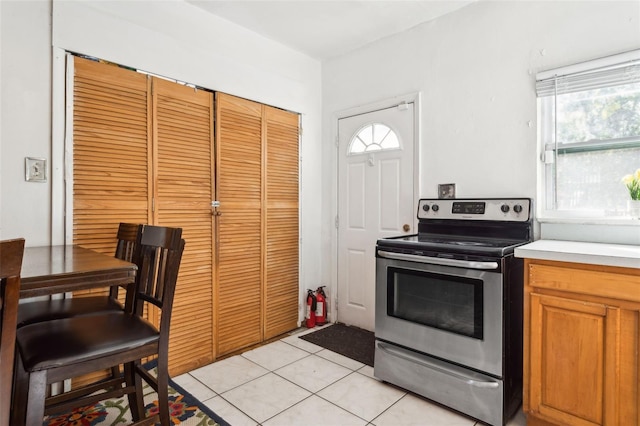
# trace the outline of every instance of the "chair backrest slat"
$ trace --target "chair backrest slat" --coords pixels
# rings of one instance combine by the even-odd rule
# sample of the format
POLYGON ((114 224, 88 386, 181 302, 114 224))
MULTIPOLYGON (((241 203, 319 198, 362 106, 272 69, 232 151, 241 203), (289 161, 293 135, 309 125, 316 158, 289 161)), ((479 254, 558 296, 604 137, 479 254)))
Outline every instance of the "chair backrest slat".
POLYGON ((161 332, 165 325, 169 323, 179 268, 185 243, 181 238, 182 229, 145 225, 142 230, 142 234, 134 261, 138 265, 135 300, 134 313, 141 316, 144 314, 144 306, 145 302, 152 304, 161 310, 161 322, 160 326, 161 332))
POLYGON ((143 225, 128 223, 120 223, 119 226, 117 236, 117 243, 115 257, 127 261, 132 261, 135 252, 135 248, 141 235, 143 225))
MULTIPOLYGON (((133 262, 137 245, 139 244, 142 233, 143 225, 130 223, 120 223, 117 234, 117 242, 116 246, 115 257, 122 260, 133 262)), ((114 299, 118 299, 118 286, 112 286, 110 290, 110 297, 114 299)))

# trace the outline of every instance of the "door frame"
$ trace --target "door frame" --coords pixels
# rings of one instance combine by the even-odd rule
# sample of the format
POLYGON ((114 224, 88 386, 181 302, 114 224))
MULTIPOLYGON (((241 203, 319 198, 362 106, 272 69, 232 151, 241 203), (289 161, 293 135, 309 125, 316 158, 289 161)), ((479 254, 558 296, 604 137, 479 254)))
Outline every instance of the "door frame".
MULTIPOLYGON (((330 219, 331 237, 331 247, 330 266, 331 274, 329 310, 327 314, 329 322, 336 322, 339 318, 336 311, 337 303, 338 277, 338 230, 335 225, 338 216, 339 180, 339 126, 339 120, 350 117, 393 107, 403 103, 414 103, 414 123, 413 166, 414 173, 413 180, 413 211, 417 211, 419 195, 421 191, 420 184, 422 172, 419 161, 421 134, 420 130, 421 104, 421 92, 412 92, 371 103, 338 111, 332 114, 331 121, 332 128, 331 133, 334 146, 331 173, 331 189, 332 193, 331 200, 331 215, 330 219)), ((418 225, 414 222, 414 229, 418 225)))

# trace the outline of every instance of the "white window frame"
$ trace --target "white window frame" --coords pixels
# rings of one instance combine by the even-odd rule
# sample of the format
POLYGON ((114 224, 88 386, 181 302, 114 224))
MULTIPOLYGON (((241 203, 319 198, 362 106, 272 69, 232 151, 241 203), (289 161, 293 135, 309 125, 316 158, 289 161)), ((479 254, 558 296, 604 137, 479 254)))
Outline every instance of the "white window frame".
MULTIPOLYGON (((556 151, 549 152, 546 148, 545 141, 552 140, 549 135, 543 135, 543 129, 550 129, 549 121, 554 118, 549 115, 543 115, 544 102, 553 102, 553 97, 537 97, 537 115, 538 119, 537 132, 537 152, 538 156, 537 179, 537 221, 544 223, 572 223, 613 225, 618 224, 629 224, 640 225, 640 221, 630 217, 621 216, 611 217, 597 211, 589 212, 574 210, 559 210, 547 208, 549 198, 554 192, 549 190, 549 186, 554 184, 548 176, 546 161, 555 161, 556 151), (555 157, 550 160, 550 156, 555 157)), ((537 82, 554 78, 591 71, 633 61, 640 61, 640 49, 572 65, 540 72, 536 76, 537 82)), ((602 144, 616 143, 612 141, 607 141, 602 144)), ((632 173, 633 169, 627 172, 632 173)))
POLYGON ((388 125, 383 123, 377 122, 372 122, 365 125, 360 128, 352 135, 349 143, 347 149, 347 155, 350 156, 365 155, 369 155, 373 153, 377 153, 398 150, 402 149, 402 141, 401 141, 397 131, 388 125), (352 148, 356 138, 360 139, 359 136, 363 130, 367 129, 372 128, 377 125, 385 127, 385 128, 389 129, 389 133, 393 134, 398 142, 397 146, 387 148, 381 147, 379 149, 375 149, 369 150, 368 148, 373 145, 379 145, 375 143, 367 144, 361 140, 366 147, 364 151, 358 152, 354 152, 352 148))

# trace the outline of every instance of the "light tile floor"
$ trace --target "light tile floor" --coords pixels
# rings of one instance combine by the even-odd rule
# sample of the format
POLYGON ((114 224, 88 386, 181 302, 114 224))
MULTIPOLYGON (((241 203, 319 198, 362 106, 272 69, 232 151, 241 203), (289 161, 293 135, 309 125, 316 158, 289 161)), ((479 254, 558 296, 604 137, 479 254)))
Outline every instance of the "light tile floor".
MULTIPOLYGON (((316 331, 312 329, 291 335, 280 340, 206 366, 172 379, 179 385, 188 391, 233 426, 325 425, 332 426, 406 426, 410 425, 431 426, 466 426, 483 425, 474 420, 398 388, 379 381, 373 377, 373 368, 298 338, 301 334, 316 331)), ((521 410, 507 426, 523 426, 527 424, 521 410)))

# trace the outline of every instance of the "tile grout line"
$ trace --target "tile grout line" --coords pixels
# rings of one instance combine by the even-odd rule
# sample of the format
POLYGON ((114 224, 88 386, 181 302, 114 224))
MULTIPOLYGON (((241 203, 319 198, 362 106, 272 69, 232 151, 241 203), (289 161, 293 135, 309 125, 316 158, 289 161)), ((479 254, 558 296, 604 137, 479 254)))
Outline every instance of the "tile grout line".
MULTIPOLYGON (((216 397, 220 397, 222 401, 238 412, 243 415, 257 426, 261 426, 279 416, 284 415, 288 417, 285 413, 315 396, 336 409, 348 414, 361 421, 367 426, 375 426, 375 420, 386 413, 405 399, 410 392, 393 386, 395 388, 403 392, 400 397, 369 420, 319 395, 319 393, 341 381, 349 377, 354 377, 353 374, 356 373, 363 377, 385 384, 387 384, 377 379, 370 374, 364 372, 365 367, 371 367, 366 364, 359 362, 360 365, 354 368, 324 357, 317 354, 325 350, 329 352, 333 352, 326 349, 322 348, 314 352, 284 340, 288 338, 295 337, 299 338, 302 334, 296 333, 278 340, 287 345, 286 347, 290 349, 302 351, 305 355, 300 358, 296 359, 274 369, 266 367, 242 354, 238 354, 244 361, 248 361, 252 364, 264 370, 264 373, 258 375, 221 393, 217 392, 201 380, 189 373, 188 375, 214 394, 208 401, 216 397), (245 401, 238 401, 242 406, 237 406, 228 400, 224 394, 268 375, 273 372, 273 376, 278 378, 308 393, 308 395, 289 406, 280 410, 276 413, 265 419, 261 422, 255 419, 240 407, 245 405, 245 401), (337 367, 345 369, 348 373, 341 377, 332 381, 316 391, 312 391, 297 383, 293 379, 289 379, 277 372, 293 364, 307 359, 313 355, 337 367)), ((476 421, 470 426, 479 426, 483 424, 476 421)), ((270 363, 269 357, 265 358, 255 357, 260 360, 264 359, 270 363)), ((320 346, 314 344, 309 342, 311 345, 320 346)), ((324 364, 328 368, 329 364, 324 364)), ((246 403, 251 403, 247 399, 246 403)))
MULTIPOLYGON (((189 373, 195 379, 213 392, 217 396, 246 416, 258 425, 260 425, 272 418, 286 411, 301 402, 316 394, 308 390, 278 374, 273 369, 268 369, 249 358, 243 356, 243 354, 239 354, 242 358, 261 368, 265 369, 266 373, 260 375, 240 384, 221 393, 219 393, 189 373), (309 392, 309 395, 291 406, 286 408, 262 422, 258 421, 252 417, 240 407, 237 406, 227 399, 222 395, 225 393, 238 388, 258 379, 264 377, 271 373, 308 392, 309 392)), ((304 357, 277 368, 282 368, 315 354, 308 351, 290 344, 283 342, 289 346, 303 351, 307 353, 304 357)))
MULTIPOLYGON (((317 397, 339 409, 354 416, 363 421, 368 425, 376 418, 391 407, 388 407, 370 421, 322 397, 318 393, 327 388, 353 374, 359 374, 364 377, 371 379, 368 375, 358 372, 363 368, 367 366, 366 363, 354 369, 317 355, 317 353, 322 351, 323 349, 315 352, 311 352, 281 339, 280 341, 288 345, 293 348, 301 350, 308 354, 304 357, 277 368, 276 370, 269 370, 269 372, 310 393, 309 395, 292 405, 284 409, 270 417, 263 422, 257 424, 261 424, 283 413, 315 395, 317 397), (279 374, 276 371, 313 355, 335 365, 351 371, 344 376, 330 383, 317 391, 311 391, 279 374)), ((252 417, 228 401, 220 394, 223 399, 253 420, 256 421, 252 417)), ((265 367, 244 356, 244 358, 265 369, 265 367)), ((243 384, 251 383, 254 379, 243 384)), ((398 402, 396 400, 391 406, 398 402)), ((406 394, 398 399, 402 399, 406 394)))
MULTIPOLYGON (((370 421, 362 417, 357 414, 352 412, 347 409, 340 406, 315 393, 313 394, 317 396, 317 397, 346 412, 351 414, 356 417, 363 420, 363 421, 367 422, 367 426, 368 425, 372 423, 373 419, 370 421)), ((350 373, 342 378, 337 380, 324 388, 322 390, 340 381, 353 374, 361 374, 354 370, 350 373)), ((379 415, 374 418, 374 419, 378 417, 381 413, 379 415)))

